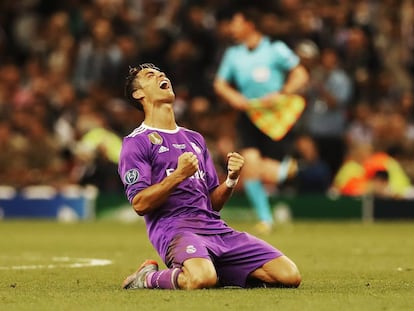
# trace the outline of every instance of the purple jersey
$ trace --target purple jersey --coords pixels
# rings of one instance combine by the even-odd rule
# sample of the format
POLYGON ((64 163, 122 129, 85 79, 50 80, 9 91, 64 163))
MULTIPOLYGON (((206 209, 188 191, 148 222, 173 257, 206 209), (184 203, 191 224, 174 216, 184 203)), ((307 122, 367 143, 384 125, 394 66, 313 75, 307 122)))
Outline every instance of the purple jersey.
POLYGON ((127 197, 131 203, 137 193, 151 185, 159 183, 176 169, 178 162, 178 157, 183 153, 188 151, 192 152, 197 156, 199 163, 199 170, 192 176, 183 181, 171 194, 166 202, 152 212, 145 215, 148 236, 153 245, 157 250, 162 258, 165 258, 167 248, 171 240, 177 233, 185 231, 203 234, 216 234, 233 231, 220 217, 219 213, 213 210, 209 196, 210 192, 218 186, 219 182, 215 168, 203 138, 199 133, 180 127, 173 130, 163 130, 149 127, 143 123, 129 135, 124 138, 119 164, 119 174, 124 184, 127 197))

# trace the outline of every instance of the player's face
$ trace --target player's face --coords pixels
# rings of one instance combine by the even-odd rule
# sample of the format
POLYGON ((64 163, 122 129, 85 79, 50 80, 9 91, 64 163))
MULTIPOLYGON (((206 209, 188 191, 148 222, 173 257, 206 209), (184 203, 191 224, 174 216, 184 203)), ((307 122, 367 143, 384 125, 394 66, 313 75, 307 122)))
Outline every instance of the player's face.
POLYGON ((141 89, 145 98, 152 102, 160 102, 171 103, 174 101, 175 97, 171 83, 171 81, 166 77, 165 73, 152 68, 145 68, 138 73, 138 80, 141 86, 141 89))

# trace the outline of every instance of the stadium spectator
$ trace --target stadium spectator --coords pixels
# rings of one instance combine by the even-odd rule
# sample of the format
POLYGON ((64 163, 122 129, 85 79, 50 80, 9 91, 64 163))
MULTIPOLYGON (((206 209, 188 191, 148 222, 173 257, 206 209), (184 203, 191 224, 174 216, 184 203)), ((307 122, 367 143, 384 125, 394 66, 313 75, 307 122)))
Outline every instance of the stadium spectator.
POLYGON ((360 102, 354 107, 352 112, 350 111, 352 116, 351 120, 348 124, 345 132, 346 140, 346 145, 349 146, 357 144, 365 144, 374 145, 374 131, 372 123, 372 117, 373 113, 371 107, 365 102, 360 102))
POLYGON ((25 181, 25 185, 39 185, 46 184, 59 187, 67 183, 67 168, 60 152, 60 148, 56 141, 45 126, 44 122, 35 115, 29 115, 26 121, 27 123, 24 130, 24 134, 26 141, 24 148, 25 158, 24 171, 26 172, 22 176, 25 181))
MULTIPOLYGON (((378 179, 381 181, 381 177, 386 177, 382 179, 383 180, 387 181, 387 191, 385 192, 389 197, 402 198, 406 198, 411 191, 412 186, 409 178, 399 163, 391 156, 384 152, 373 152, 363 163, 366 175, 368 180, 372 181, 373 179, 378 181, 378 179), (386 172, 385 175, 380 172, 386 172)), ((373 189, 378 190, 378 187, 373 189)), ((373 191, 370 188, 369 191, 373 191)))
POLYGON ((346 160, 340 168, 335 177, 333 183, 333 190, 343 195, 352 196, 359 196, 369 194, 373 192, 378 195, 396 198, 406 198, 410 196, 412 192, 412 186, 409 178, 399 163, 391 156, 383 152, 375 152, 369 144, 356 144, 351 146, 350 151, 346 160))
POLYGON ((345 151, 344 132, 346 127, 348 106, 353 95, 353 89, 352 82, 347 74, 340 65, 337 52, 330 48, 323 48, 320 54, 320 62, 312 62, 313 65, 310 69, 310 84, 306 91, 307 107, 303 117, 304 128, 316 141, 322 159, 328 163, 332 172, 336 172, 342 161, 342 158, 345 151))
POLYGON ((305 135, 298 136, 295 141, 295 151, 297 160, 298 160, 300 168, 297 175, 294 180, 294 184, 298 194, 309 193, 315 193, 324 194, 330 187, 332 180, 332 174, 329 165, 320 158, 318 149, 316 143, 311 136, 305 135))
POLYGON ((93 184, 106 193, 115 193, 122 191, 122 184, 116 179, 110 177, 116 174, 121 147, 121 138, 110 129, 108 127, 105 117, 95 111, 86 111, 78 117, 76 126, 77 134, 81 137, 74 148, 75 164, 72 172, 77 175, 72 175, 79 184, 93 184))
MULTIPOLYGON (((121 136, 129 132, 134 125, 132 121, 142 117, 136 112, 128 114, 113 103, 119 101, 123 90, 121 81, 130 64, 146 59, 160 64, 175 81, 181 114, 179 122, 191 123, 189 110, 193 100, 202 97, 210 101, 208 116, 212 119, 228 117, 225 128, 230 129, 235 123, 234 112, 230 112, 211 90, 215 73, 224 51, 230 43, 228 13, 238 1, 229 0, 215 1, 147 1, 117 0, 111 1, 31 0, 27 1, 0 1, 0 119, 10 118, 13 136, 25 134, 26 109, 40 101, 41 105, 35 108, 37 114, 42 114, 48 133, 57 141, 67 167, 73 165, 72 148, 80 138, 74 129, 84 100, 93 102, 109 122, 109 129, 121 136), (101 28, 107 37, 100 40, 112 56, 101 67, 96 60, 86 64, 84 77, 94 74, 88 67, 93 64, 105 73, 101 76, 95 75, 83 84, 77 81, 76 66, 81 54, 86 58, 85 45, 94 46, 92 38, 102 20, 108 25, 101 28), (71 90, 75 85, 75 93, 70 96, 71 90), (194 70, 198 76, 194 80, 194 70)), ((304 40, 311 40, 318 49, 333 48, 338 51, 339 61, 355 87, 351 100, 343 111, 350 117, 346 120, 346 129, 358 116, 352 112, 357 104, 366 103, 370 111, 367 121, 372 128, 372 140, 376 150, 385 151, 399 161, 413 181, 414 175, 412 132, 413 124, 412 96, 414 87, 413 1, 339 1, 261 1, 254 1, 254 6, 267 8, 260 22, 262 32, 273 39, 285 41, 292 48, 304 40), (383 138, 390 126, 394 128, 389 131, 403 133, 401 143, 383 138)), ((222 166, 222 157, 238 137, 230 130, 224 139, 222 135, 207 135, 218 165, 222 166)), ((210 133, 216 122, 202 128, 210 133)), ((312 66, 321 66, 319 57, 312 66)))
POLYGON ((22 187, 23 178, 25 171, 24 165, 25 163, 25 158, 23 150, 25 145, 25 141, 23 137, 14 132, 10 121, 6 119, 0 120, 0 184, 12 186, 18 188, 22 187))
POLYGON ((80 46, 75 60, 74 81, 77 92, 83 95, 88 94, 90 88, 96 85, 102 86, 108 88, 117 85, 113 79, 112 72, 118 72, 121 65, 122 56, 121 51, 114 38, 114 33, 110 22, 106 19, 101 18, 96 20, 92 29, 92 33, 90 38, 86 38, 80 42, 80 46))

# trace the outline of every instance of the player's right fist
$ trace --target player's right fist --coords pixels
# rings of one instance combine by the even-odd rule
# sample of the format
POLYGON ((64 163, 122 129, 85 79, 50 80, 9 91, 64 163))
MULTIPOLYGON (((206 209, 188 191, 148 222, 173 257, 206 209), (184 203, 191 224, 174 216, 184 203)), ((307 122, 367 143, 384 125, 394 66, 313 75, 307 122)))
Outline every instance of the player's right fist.
POLYGON ((185 152, 179 156, 178 161, 177 169, 176 170, 186 178, 192 176, 198 169, 198 159, 196 155, 194 153, 190 152, 185 152))

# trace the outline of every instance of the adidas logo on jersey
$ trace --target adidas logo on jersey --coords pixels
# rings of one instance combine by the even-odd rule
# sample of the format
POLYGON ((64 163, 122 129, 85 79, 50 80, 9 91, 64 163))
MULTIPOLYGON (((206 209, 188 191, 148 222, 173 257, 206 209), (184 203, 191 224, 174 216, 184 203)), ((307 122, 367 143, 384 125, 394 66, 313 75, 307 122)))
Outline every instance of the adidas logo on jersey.
POLYGON ((166 146, 161 146, 158 151, 158 153, 163 153, 169 151, 169 148, 165 147, 166 146))

